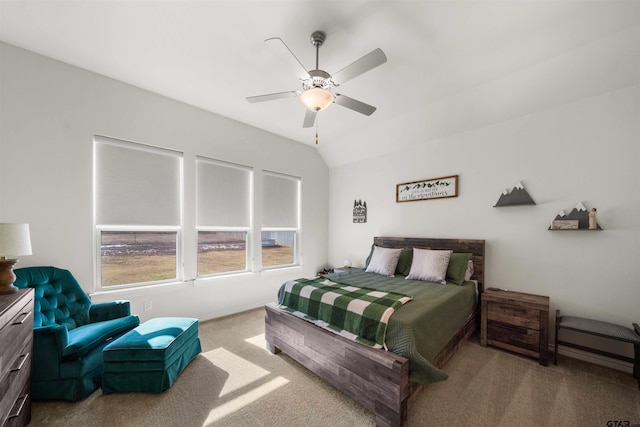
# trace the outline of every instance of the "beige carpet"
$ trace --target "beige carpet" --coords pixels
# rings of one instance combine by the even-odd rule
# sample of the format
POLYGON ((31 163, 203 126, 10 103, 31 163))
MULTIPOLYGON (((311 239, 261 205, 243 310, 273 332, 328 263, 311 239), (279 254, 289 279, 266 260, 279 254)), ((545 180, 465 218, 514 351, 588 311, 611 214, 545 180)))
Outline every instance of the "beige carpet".
MULTIPOLYGON (((286 356, 272 355, 265 350, 263 336, 264 328, 263 313, 261 309, 199 324, 203 351, 184 371, 172 388, 160 394, 135 393, 103 395, 99 390, 81 402, 33 402, 31 426, 132 426, 180 426, 184 427, 213 426, 373 426, 374 416, 286 356)), ((640 393, 637 383, 631 375, 562 357, 558 366, 541 367, 536 361, 491 348, 483 348, 474 339, 465 343, 444 369, 450 376, 449 380, 427 386, 410 411, 408 426, 583 426, 606 427, 609 420, 626 420, 631 425, 640 423, 640 393)))

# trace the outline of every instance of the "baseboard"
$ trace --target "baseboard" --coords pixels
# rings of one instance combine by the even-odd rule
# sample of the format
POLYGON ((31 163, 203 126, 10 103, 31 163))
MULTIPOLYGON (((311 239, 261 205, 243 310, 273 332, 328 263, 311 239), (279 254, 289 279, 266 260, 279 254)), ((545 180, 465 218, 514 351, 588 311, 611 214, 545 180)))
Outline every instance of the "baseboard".
MULTIPOLYGON (((591 363, 627 373, 633 373, 633 364, 623 361, 596 354, 583 351, 569 347, 559 346, 558 350, 558 354, 568 357, 591 363)), ((554 350, 554 346, 549 345, 549 353, 553 358, 554 350)))
POLYGON ((255 303, 240 305, 236 305, 232 307, 228 307, 224 310, 219 311, 205 315, 199 317, 199 321, 205 321, 217 319, 224 317, 259 308, 264 307, 268 303, 274 300, 259 303, 255 303))

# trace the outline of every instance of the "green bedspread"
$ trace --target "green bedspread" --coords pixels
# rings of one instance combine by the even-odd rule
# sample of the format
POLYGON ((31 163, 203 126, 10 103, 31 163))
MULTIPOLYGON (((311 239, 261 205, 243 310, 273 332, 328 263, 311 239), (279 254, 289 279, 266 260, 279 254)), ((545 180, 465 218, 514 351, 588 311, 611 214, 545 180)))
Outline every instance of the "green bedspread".
POLYGON ((278 301, 282 308, 301 318, 311 321, 340 335, 374 348, 383 348, 388 321, 391 315, 404 304, 412 300, 408 296, 394 292, 376 290, 344 284, 332 281, 324 277, 317 277, 313 279, 297 279, 285 283, 279 296, 278 301))
POLYGON ((395 292, 413 297, 413 301, 398 308, 389 319, 385 341, 387 349, 410 360, 409 381, 426 384, 444 380, 448 377, 446 373, 432 365, 434 358, 467 321, 476 309, 477 303, 475 284, 467 281, 462 285, 449 284, 445 285, 423 281, 405 280, 404 276, 387 277, 353 268, 345 272, 336 273, 324 276, 333 281, 355 286, 390 292, 395 292))

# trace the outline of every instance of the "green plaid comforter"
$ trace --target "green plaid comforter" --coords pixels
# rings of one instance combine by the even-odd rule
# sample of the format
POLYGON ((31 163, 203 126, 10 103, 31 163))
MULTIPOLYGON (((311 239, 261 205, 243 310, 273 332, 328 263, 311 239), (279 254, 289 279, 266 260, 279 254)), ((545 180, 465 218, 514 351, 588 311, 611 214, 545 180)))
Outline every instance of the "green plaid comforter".
POLYGON ((386 348, 384 343, 386 330, 389 318, 393 312, 404 304, 412 300, 412 297, 401 294, 353 286, 335 282, 322 277, 311 279, 298 279, 285 283, 281 289, 278 300, 281 308, 293 314, 347 338, 364 344, 374 348, 386 348))

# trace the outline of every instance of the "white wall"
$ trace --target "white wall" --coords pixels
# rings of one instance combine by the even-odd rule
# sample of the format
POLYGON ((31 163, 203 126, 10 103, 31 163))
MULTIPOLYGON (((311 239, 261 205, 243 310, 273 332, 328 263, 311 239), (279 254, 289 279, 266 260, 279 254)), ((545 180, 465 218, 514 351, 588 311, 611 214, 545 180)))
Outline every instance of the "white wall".
MULTIPOLYGON (((591 97, 564 102, 506 121, 479 127, 430 140, 388 140, 389 147, 401 146, 392 153, 330 169, 329 262, 339 266, 347 258, 355 265, 363 265, 374 236, 405 236, 486 239, 485 285, 550 296, 552 310, 559 308, 563 313, 608 321, 631 327, 631 323, 640 321, 640 148, 640 71, 636 65, 635 85, 624 83, 591 97), (459 198, 400 203, 395 202, 395 184, 458 174, 459 178, 459 198), (569 211, 579 202, 598 209, 598 221, 605 231, 547 231, 549 224, 561 209, 569 211), (503 190, 512 187, 521 180, 537 205, 493 208, 503 190), (354 199, 367 201, 368 223, 355 225, 351 218, 354 199)), ((467 108, 492 108, 495 98, 487 97, 482 105, 472 105, 467 108)), ((590 79, 578 69, 565 74, 573 79, 590 79)), ((405 127, 430 127, 426 121, 403 123, 405 127)), ((532 80, 543 86, 546 77, 541 74, 532 80)), ((520 70, 521 75, 534 73, 536 69, 520 70)), ((625 59, 638 65, 638 58, 631 56, 625 59)), ((539 96, 539 91, 532 87, 530 96, 539 96)), ((639 47, 640 40, 634 38, 633 45, 639 47)), ((497 98, 508 98, 508 94, 500 93, 497 98)), ((542 104, 555 104, 552 98, 542 104)), ((396 135, 404 135, 400 127, 396 135)))
MULTIPOLYGON (((185 179, 185 230, 193 230, 195 218, 194 203, 195 156, 200 155, 251 166, 256 170, 255 191, 259 196, 261 189, 260 170, 265 169, 302 177, 302 267, 285 270, 258 272, 232 277, 203 280, 147 289, 94 295, 93 299, 98 302, 116 299, 131 299, 132 310, 143 318, 177 315, 211 318, 259 306, 275 299, 278 286, 286 279, 311 276, 326 264, 328 214, 325 201, 328 197, 328 169, 315 149, 231 120, 4 43, 0 45, 0 222, 29 222, 34 255, 22 258, 18 266, 51 265, 70 269, 88 293, 93 290, 93 248, 94 242, 92 190, 92 137, 97 134, 184 151, 185 179), (152 301, 153 310, 143 312, 143 301, 152 301)), ((195 232, 187 232, 183 239, 186 250, 195 246, 195 232)), ((195 257, 190 257, 185 266, 186 276, 195 271, 195 257)), ((258 196, 254 213, 257 221, 261 218, 261 200, 258 196)), ((259 255, 259 237, 254 248, 259 255)))

